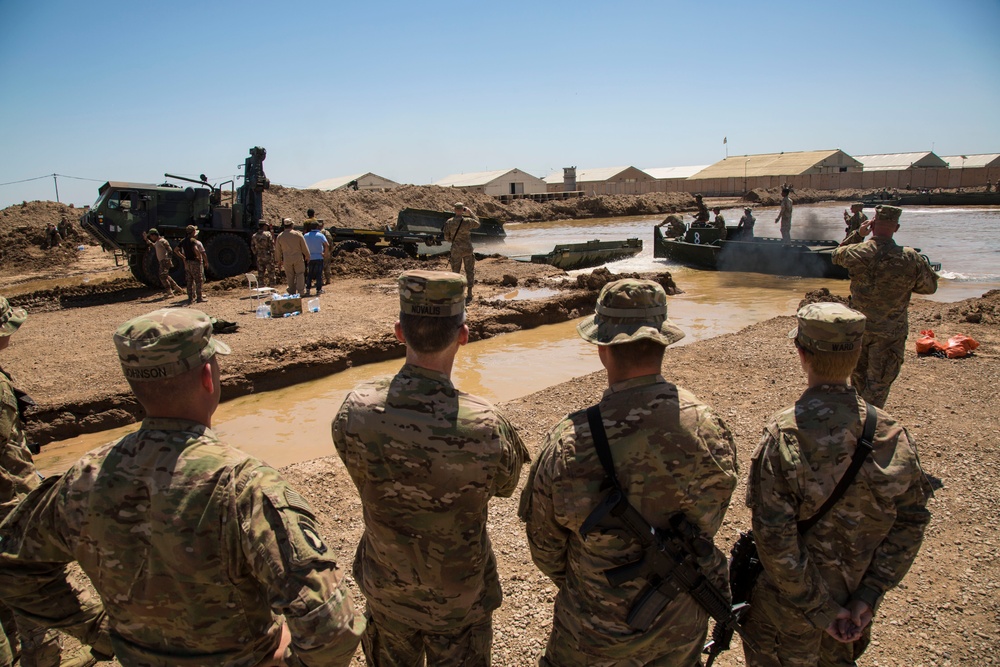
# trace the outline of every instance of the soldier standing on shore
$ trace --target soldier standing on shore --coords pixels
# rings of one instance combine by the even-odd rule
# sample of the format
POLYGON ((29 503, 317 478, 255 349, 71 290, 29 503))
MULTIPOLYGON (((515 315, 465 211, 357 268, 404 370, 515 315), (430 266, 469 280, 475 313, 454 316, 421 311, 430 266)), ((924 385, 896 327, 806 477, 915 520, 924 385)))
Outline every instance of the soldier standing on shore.
POLYGON ((780 231, 783 241, 790 241, 790 233, 792 218, 793 205, 790 196, 791 188, 784 186, 781 192, 782 198, 778 214, 775 219, 775 224, 780 224, 780 231))
POLYGON ((275 245, 270 225, 266 223, 261 223, 258 230, 251 239, 253 251, 256 259, 257 277, 259 285, 266 286, 272 286, 276 281, 274 254, 275 245))
POLYGON ((859 230, 862 223, 869 219, 863 212, 864 203, 856 202, 850 205, 850 214, 845 210, 843 215, 846 226, 844 234, 849 235, 853 232, 859 230))
POLYGON ((302 233, 294 229, 292 218, 283 218, 283 230, 275 241, 275 260, 277 265, 283 267, 287 283, 287 293, 303 295, 305 289, 305 273, 306 263, 310 256, 310 252, 302 233))
POLYGON ((470 303, 472 299, 475 274, 475 261, 471 232, 480 227, 480 222, 471 209, 461 202, 457 202, 454 206, 455 215, 447 220, 443 228, 444 240, 451 243, 450 264, 453 272, 460 273, 464 262, 467 285, 466 303, 470 303))
POLYGON ((187 302, 188 306, 196 300, 200 303, 206 301, 203 295, 203 288, 205 277, 205 266, 209 260, 203 244, 196 238, 199 230, 193 225, 189 225, 185 228, 186 236, 173 251, 184 262, 186 286, 188 298, 187 302))
POLYGON ((161 237, 157 229, 153 228, 147 233, 143 232, 143 238, 155 254, 158 268, 158 277, 167 298, 173 297, 175 292, 182 292, 181 288, 171 276, 170 272, 173 268, 173 251, 167 239, 161 237))
MULTIPOLYGON (((608 376, 608 388, 599 404, 599 418, 606 429, 615 475, 630 503, 652 527, 666 528, 673 514, 681 512, 709 542, 720 527, 738 478, 736 447, 730 429, 714 411, 689 392, 667 381, 661 374, 665 348, 685 336, 667 317, 666 293, 659 284, 646 280, 625 279, 607 284, 599 294, 595 314, 578 325, 579 335, 595 345, 608 376)), ((615 530, 594 530, 584 539, 579 531, 607 491, 607 475, 599 455, 586 409, 568 415, 549 432, 521 496, 519 515, 525 525, 533 562, 558 586, 551 635, 539 664, 543 667, 654 665, 696 667, 708 632, 708 613, 686 592, 674 597, 646 631, 636 631, 628 620, 646 582, 643 577, 612 587, 604 572, 635 559, 639 551, 635 539, 615 530)), ((728 591, 727 560, 717 547, 698 557, 698 567, 720 590, 728 591)))
POLYGON ((219 356, 230 353, 228 345, 212 337, 212 324, 206 314, 190 309, 162 309, 130 320, 119 327, 113 337, 125 378, 147 415, 138 431, 87 454, 61 477, 49 479, 31 493, 0 528, 0 594, 12 607, 89 637, 79 629, 95 625, 110 633, 110 646, 98 645, 102 652, 115 652, 121 664, 172 667, 187 665, 296 666, 345 666, 350 663, 364 628, 328 546, 322 541, 311 506, 273 468, 220 441, 210 426, 221 395, 219 356), (67 579, 66 565, 77 560, 108 608, 79 605, 78 591, 67 579))
MULTIPOLYGON (((41 479, 35 469, 25 433, 22 418, 26 397, 15 390, 10 376, 0 367, 0 520, 4 520, 30 492, 39 486, 41 479)), ((89 649, 84 648, 63 657, 59 632, 40 627, 0 602, 0 620, 3 630, 0 634, 0 667, 11 667, 18 651, 23 667, 84 667, 95 664, 96 660, 89 649)), ((0 296, 0 352, 8 348, 12 336, 27 319, 26 310, 12 308, 6 298, 0 296)), ((84 595, 80 601, 93 613, 91 629, 96 628, 97 611, 91 599, 84 595)))
POLYGON ((521 467, 530 458, 515 429, 489 402, 456 389, 450 378, 457 351, 468 341, 464 299, 465 280, 461 275, 436 271, 408 271, 399 276, 400 316, 394 328, 396 338, 406 346, 406 363, 394 377, 362 384, 347 396, 332 425, 333 442, 360 494, 365 527, 354 562, 354 578, 367 599, 368 628, 362 642, 368 665, 431 665, 438 667, 490 665, 493 635, 492 614, 502 601, 496 561, 486 527, 490 497, 510 497, 518 483, 521 467))
POLYGON ((925 506, 932 490, 918 463, 916 446, 905 429, 881 409, 873 411, 872 451, 861 450, 864 461, 851 483, 831 507, 824 507, 847 472, 865 430, 868 407, 847 382, 861 349, 866 317, 838 303, 815 303, 798 310, 796 328, 791 332, 808 387, 794 405, 771 418, 753 455, 747 490, 747 504, 752 510, 753 529, 763 570, 752 593, 751 609, 743 627, 755 646, 743 645, 748 667, 779 667, 793 665, 854 665, 870 641, 871 621, 886 591, 898 585, 918 553, 930 515, 925 506), (804 533, 799 524, 823 513, 804 533))
POLYGON ((851 376, 852 385, 864 399, 878 407, 884 407, 892 384, 898 375, 904 359, 905 344, 908 333, 908 307, 911 294, 933 294, 937 289, 938 277, 925 258, 913 249, 897 245, 892 237, 898 229, 902 210, 898 207, 879 205, 873 220, 862 223, 859 229, 848 236, 834 252, 832 262, 847 269, 851 280, 851 307, 863 313, 867 319, 859 361, 851 376), (870 230, 873 235, 870 240, 864 240, 870 230))

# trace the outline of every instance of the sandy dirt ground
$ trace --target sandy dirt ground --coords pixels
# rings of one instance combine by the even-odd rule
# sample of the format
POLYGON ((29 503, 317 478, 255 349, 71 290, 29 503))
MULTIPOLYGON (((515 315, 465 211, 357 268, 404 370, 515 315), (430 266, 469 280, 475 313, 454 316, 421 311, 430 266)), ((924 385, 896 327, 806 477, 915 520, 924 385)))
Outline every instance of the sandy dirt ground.
MULTIPOLYGON (((910 666, 1000 664, 1000 520, 1000 489, 996 477, 1000 462, 1000 356, 1000 290, 955 305, 923 301, 911 305, 911 337, 902 371, 886 406, 917 438, 923 465, 939 486, 930 505, 933 516, 923 548, 904 584, 888 595, 876 621, 873 644, 861 664, 910 666), (968 360, 916 357, 912 344, 919 330, 933 328, 941 338, 962 332, 983 344, 968 360)), ((30 318, 3 357, 3 365, 42 405, 30 417, 31 434, 39 440, 131 422, 138 416, 114 356, 110 336, 117 323, 153 308, 176 304, 103 266, 90 284, 22 291, 12 299, 30 309, 30 318)), ((399 356, 401 351, 388 335, 397 307, 394 279, 410 260, 360 256, 335 281, 319 312, 281 320, 256 320, 245 287, 231 279, 210 286, 206 313, 241 324, 239 332, 224 335, 235 351, 224 364, 226 396, 263 390, 337 371, 350 365, 399 356)), ((668 350, 662 373, 715 407, 735 433, 743 477, 767 416, 793 402, 804 388, 794 351, 786 336, 794 321, 786 316, 755 325, 736 333, 668 350)), ((532 565, 516 510, 518 493, 492 502, 490 526, 506 600, 495 616, 494 665, 529 666, 543 646, 550 626, 555 587, 532 565)), ((488 300, 515 279, 520 286, 560 281, 561 271, 493 258, 478 263, 482 283, 469 313, 474 337, 494 336, 514 329, 576 317, 592 310, 595 286, 571 282, 548 300, 498 303, 488 300)), ((358 496, 341 462, 335 456, 293 465, 284 470, 320 514, 325 536, 347 572, 363 527, 358 496)), ((603 373, 594 373, 500 406, 520 430, 532 454, 537 452, 549 427, 566 413, 597 401, 607 381, 603 373)), ((726 551, 749 520, 741 481, 716 542, 726 551)), ((0 266, 0 293, 9 294, 26 279, 16 268, 0 266)), ((55 277, 78 265, 75 258, 56 272, 33 266, 40 276, 55 277)), ((742 665, 738 646, 715 664, 742 665)))

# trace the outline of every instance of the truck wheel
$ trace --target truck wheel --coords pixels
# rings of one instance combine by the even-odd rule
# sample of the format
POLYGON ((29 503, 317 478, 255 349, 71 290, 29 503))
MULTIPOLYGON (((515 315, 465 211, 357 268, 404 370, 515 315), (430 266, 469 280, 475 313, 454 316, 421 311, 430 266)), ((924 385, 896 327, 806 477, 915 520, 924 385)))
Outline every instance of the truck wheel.
POLYGON ((380 250, 378 254, 392 257, 402 259, 407 259, 410 257, 407 253, 403 248, 397 247, 387 247, 380 250))
POLYGON ((213 236, 205 242, 205 247, 208 258, 208 275, 214 279, 220 279, 244 273, 249 270, 251 257, 250 249, 246 240, 234 234, 225 233, 213 236))
POLYGON ((148 266, 151 257, 153 265, 155 262, 155 252, 140 251, 128 254, 128 263, 130 271, 135 279, 150 287, 158 287, 158 277, 155 270, 151 273, 148 266))
POLYGON ((335 245, 331 256, 335 256, 347 252, 352 252, 365 246, 365 244, 357 240, 346 240, 335 245))

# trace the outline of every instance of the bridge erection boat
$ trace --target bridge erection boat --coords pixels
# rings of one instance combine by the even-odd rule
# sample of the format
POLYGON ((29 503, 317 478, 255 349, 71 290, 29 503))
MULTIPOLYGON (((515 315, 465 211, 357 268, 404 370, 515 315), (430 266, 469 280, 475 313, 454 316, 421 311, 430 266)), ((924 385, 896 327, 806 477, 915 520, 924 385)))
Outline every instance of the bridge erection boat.
MULTIPOLYGON (((847 270, 832 263, 832 253, 839 245, 838 241, 796 239, 786 242, 779 238, 755 237, 744 239, 737 227, 727 227, 725 240, 719 229, 702 227, 689 227, 681 237, 665 237, 660 227, 654 227, 654 258, 666 258, 692 267, 725 271, 753 272, 775 275, 845 279, 849 278, 847 270)), ((931 263, 932 268, 940 270, 940 263, 931 263)))

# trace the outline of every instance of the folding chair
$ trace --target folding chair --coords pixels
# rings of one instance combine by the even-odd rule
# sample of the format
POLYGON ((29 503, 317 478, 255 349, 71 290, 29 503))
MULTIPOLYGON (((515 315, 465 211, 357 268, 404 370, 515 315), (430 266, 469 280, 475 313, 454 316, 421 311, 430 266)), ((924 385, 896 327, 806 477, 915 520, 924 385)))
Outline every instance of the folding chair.
POLYGON ((251 304, 251 312, 255 312, 257 309, 268 296, 276 292, 275 288, 269 287, 260 287, 255 273, 246 273, 245 276, 247 280, 250 294, 251 304))

